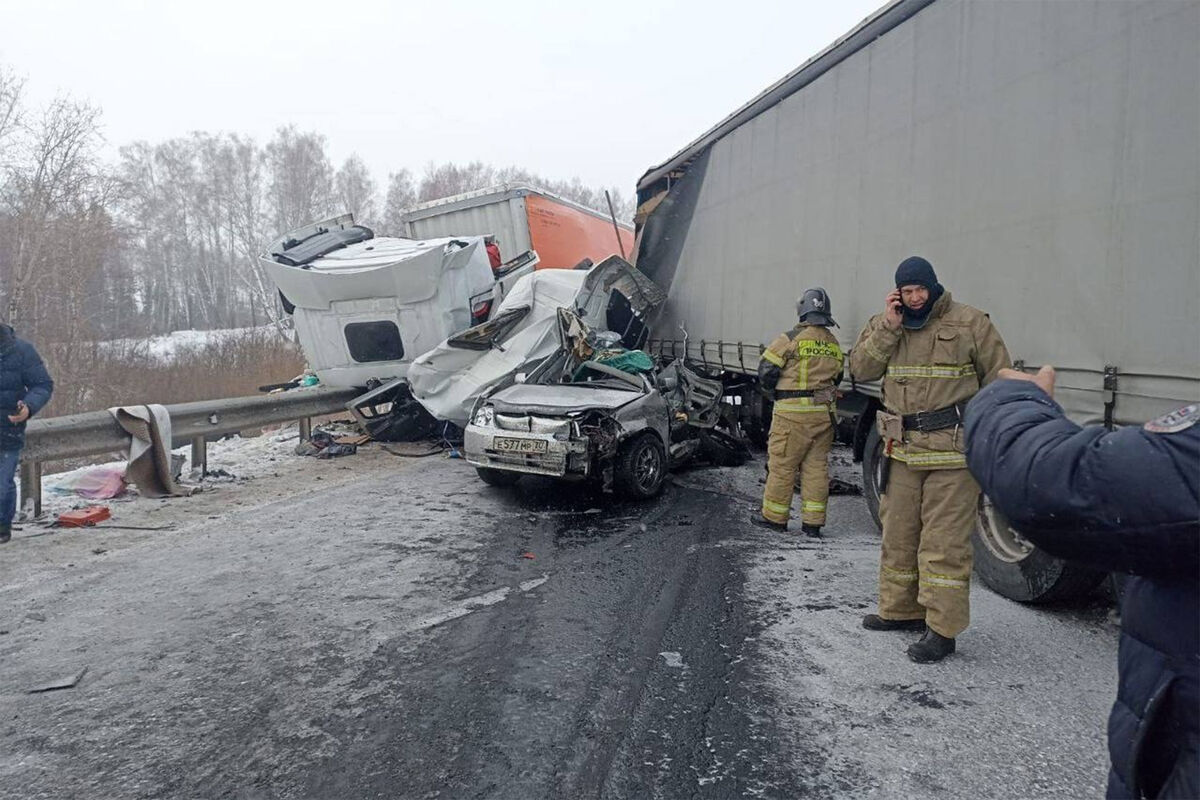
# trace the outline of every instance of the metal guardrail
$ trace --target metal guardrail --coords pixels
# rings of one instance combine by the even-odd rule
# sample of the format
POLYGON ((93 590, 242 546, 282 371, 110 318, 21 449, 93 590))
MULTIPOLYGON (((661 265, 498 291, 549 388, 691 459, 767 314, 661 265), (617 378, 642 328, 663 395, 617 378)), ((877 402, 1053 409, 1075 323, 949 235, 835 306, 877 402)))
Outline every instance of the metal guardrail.
MULTIPOLYGON (((172 448, 192 444, 192 464, 206 468, 206 437, 230 434, 275 423, 300 420, 300 438, 308 438, 311 417, 341 412, 360 391, 352 388, 322 388, 298 389, 274 394, 193 402, 165 406, 172 424, 172 448)), ((126 451, 130 438, 107 410, 29 421, 26 432, 26 443, 21 455, 21 492, 23 504, 32 498, 34 516, 40 515, 42 464, 48 461, 126 451)))

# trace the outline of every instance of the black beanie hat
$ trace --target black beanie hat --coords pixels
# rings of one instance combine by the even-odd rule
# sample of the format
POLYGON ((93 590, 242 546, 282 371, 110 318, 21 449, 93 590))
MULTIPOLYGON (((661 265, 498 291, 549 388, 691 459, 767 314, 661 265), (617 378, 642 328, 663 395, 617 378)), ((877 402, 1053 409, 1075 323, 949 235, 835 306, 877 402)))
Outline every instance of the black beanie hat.
POLYGON ((939 285, 936 275, 932 266, 927 260, 919 256, 911 256, 900 263, 895 274, 895 283, 897 288, 909 285, 921 285, 932 291, 939 285))
POLYGON ((944 295, 944 288, 938 281, 932 266, 926 259, 918 256, 912 256, 901 262, 895 273, 896 288, 913 285, 923 286, 929 290, 929 299, 921 309, 915 311, 904 305, 902 312, 902 327, 915 330, 924 327, 935 304, 944 295))

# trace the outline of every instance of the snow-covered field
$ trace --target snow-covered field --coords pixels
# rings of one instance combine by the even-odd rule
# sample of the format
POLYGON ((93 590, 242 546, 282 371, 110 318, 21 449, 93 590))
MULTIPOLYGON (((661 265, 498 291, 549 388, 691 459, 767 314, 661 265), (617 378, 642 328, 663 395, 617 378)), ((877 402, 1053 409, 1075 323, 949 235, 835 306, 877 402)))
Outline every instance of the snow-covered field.
POLYGON ((101 343, 102 347, 108 351, 123 352, 131 350, 144 353, 153 359, 168 362, 186 352, 199 350, 211 344, 240 339, 253 334, 264 335, 277 335, 274 325, 216 330, 183 330, 137 339, 119 339, 101 343))

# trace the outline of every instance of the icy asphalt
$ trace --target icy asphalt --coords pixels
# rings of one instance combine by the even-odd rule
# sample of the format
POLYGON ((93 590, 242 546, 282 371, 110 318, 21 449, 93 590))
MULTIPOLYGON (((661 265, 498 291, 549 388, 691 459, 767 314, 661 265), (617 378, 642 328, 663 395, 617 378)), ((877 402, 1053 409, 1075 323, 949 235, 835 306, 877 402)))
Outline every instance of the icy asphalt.
MULTIPOLYGON (((833 497, 826 542, 768 534, 747 523, 760 488, 761 460, 739 469, 696 469, 677 475, 659 500, 642 505, 535 480, 509 490, 486 487, 460 460, 394 457, 372 446, 339 461, 290 456, 288 444, 259 440, 262 458, 233 460, 245 481, 211 483, 191 498, 113 503, 116 523, 172 526, 171 531, 67 530, 47 536, 29 525, 0 549, 0 798, 373 798, 1100 797, 1106 769, 1104 726, 1115 685, 1116 628, 1102 603, 1052 610, 1023 607, 973 587, 973 622, 954 657, 936 666, 914 666, 902 653, 912 634, 865 632, 858 619, 873 608, 878 537, 861 497, 833 497), (77 687, 34 695, 27 690, 87 667, 77 687)), ((838 452, 846 478, 855 471, 838 452)))

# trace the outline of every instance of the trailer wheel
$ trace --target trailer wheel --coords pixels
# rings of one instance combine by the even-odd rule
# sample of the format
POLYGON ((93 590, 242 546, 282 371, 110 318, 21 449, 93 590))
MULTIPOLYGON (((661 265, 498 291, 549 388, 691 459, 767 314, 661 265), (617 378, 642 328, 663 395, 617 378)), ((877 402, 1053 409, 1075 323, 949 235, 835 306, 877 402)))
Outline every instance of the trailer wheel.
MULTIPOLYGON (((972 534, 974 549, 975 571, 985 584, 1002 596, 1018 602, 1036 604, 1063 601, 1082 596, 1096 587, 1105 573, 1056 558, 1037 548, 1014 530, 986 496, 981 494, 976 527, 972 534)), ((873 425, 867 433, 862 462, 865 500, 876 524, 881 527, 879 485, 883 460, 883 441, 873 425)))
POLYGON ((517 483, 521 476, 520 473, 484 467, 476 467, 478 478, 490 486, 499 487, 508 487, 517 483))
POLYGON ((873 424, 868 430, 864 447, 862 460, 863 492, 868 508, 878 528, 882 528, 880 513, 880 494, 879 487, 882 477, 882 466, 884 457, 882 438, 873 424))
POLYGON ((1018 602, 1036 604, 1064 601, 1081 597, 1095 588, 1106 577, 1104 572, 1051 556, 1022 537, 986 496, 980 494, 977 524, 972 536, 974 547, 975 571, 988 586, 999 594, 1018 602))
POLYGON ((753 384, 747 390, 743 396, 741 426, 749 440, 759 447, 766 447, 769 435, 773 410, 773 403, 764 396, 753 384))

